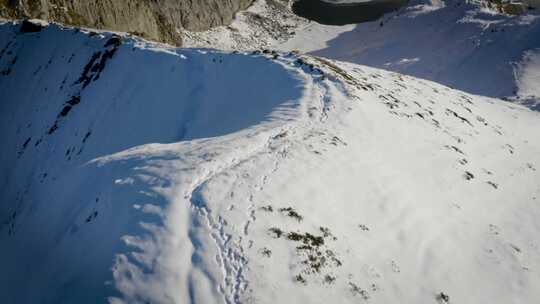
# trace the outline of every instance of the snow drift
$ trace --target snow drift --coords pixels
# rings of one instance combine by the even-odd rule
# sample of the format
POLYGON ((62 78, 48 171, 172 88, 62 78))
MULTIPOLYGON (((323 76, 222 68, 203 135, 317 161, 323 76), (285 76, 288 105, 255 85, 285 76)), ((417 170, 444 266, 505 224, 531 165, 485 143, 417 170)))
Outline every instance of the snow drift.
POLYGON ((534 131, 540 127, 540 114, 499 100, 467 94, 435 83, 367 67, 312 57, 268 52, 230 53, 199 49, 174 49, 121 35, 76 30, 53 25, 21 32, 18 24, 5 23, 0 26, 0 138, 2 142, 0 204, 0 297, 4 303, 357 303, 534 303, 540 296, 539 198, 540 140, 534 131))

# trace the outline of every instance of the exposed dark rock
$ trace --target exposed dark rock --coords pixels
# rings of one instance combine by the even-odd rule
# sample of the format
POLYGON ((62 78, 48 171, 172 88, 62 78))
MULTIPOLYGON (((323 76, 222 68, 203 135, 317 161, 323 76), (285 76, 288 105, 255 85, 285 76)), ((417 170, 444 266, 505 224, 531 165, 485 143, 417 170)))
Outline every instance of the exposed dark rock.
POLYGON ((20 32, 23 33, 32 33, 39 32, 45 27, 39 23, 33 22, 30 20, 23 20, 21 23, 20 28, 20 32))
POLYGON ((449 296, 443 292, 439 292, 441 293, 437 294, 436 298, 439 303, 449 303, 449 296))

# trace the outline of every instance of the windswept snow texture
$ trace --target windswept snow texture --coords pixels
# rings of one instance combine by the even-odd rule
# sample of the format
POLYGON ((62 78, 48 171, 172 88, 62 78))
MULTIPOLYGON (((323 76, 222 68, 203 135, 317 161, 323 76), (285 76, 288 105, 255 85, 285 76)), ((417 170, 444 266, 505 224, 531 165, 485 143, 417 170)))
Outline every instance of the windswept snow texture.
MULTIPOLYGON (((521 16, 510 16, 494 13, 460 0, 433 1, 419 0, 411 0, 409 5, 374 22, 358 24, 352 31, 346 31, 333 40, 327 42, 328 46, 322 50, 314 51, 315 55, 386 69, 430 80, 472 93, 495 97, 515 96, 517 87, 514 77, 515 63, 520 61, 526 52, 540 47, 540 11, 532 10, 529 14, 521 16)), ((300 30, 289 46, 302 49, 304 35, 300 30)), ((313 36, 312 32, 305 35, 313 36)))
POLYGON ((516 72, 516 76, 518 88, 517 94, 519 101, 527 105, 536 110, 540 111, 540 48, 534 50, 528 51, 524 54, 523 59, 517 65, 516 72))
POLYGON ((540 182, 540 139, 534 131, 540 128, 539 113, 492 98, 474 96, 428 81, 372 68, 307 56, 299 57, 270 52, 229 54, 215 51, 173 49, 107 33, 93 34, 52 25, 30 33, 20 33, 18 24, 0 24, 0 131, 1 149, 0 228, 0 297, 2 303, 386 303, 536 303, 540 296, 540 182))

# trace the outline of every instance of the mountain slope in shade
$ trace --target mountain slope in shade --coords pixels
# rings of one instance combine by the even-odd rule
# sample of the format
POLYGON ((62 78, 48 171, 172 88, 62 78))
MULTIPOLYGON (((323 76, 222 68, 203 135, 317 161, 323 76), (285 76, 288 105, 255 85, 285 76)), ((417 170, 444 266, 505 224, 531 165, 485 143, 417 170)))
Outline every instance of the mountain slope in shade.
POLYGON ((19 24, 4 23, 0 27, 0 89, 4 96, 0 107, 1 165, 0 210, 0 297, 7 303, 296 303, 399 303, 534 303, 540 296, 540 249, 539 244, 540 140, 534 131, 540 126, 540 114, 499 100, 467 94, 432 82, 372 68, 313 57, 274 53, 228 53, 199 49, 175 49, 108 33, 93 34, 52 25, 31 33, 21 33, 19 24))

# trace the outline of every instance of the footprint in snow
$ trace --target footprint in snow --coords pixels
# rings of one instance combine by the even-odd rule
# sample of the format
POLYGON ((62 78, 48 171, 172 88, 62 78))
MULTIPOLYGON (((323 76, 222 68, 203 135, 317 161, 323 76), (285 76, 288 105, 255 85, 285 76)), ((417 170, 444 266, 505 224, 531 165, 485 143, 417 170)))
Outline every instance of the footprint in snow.
POLYGON ((392 260, 391 263, 391 267, 393 272, 398 273, 402 272, 401 271, 400 268, 396 262, 392 260))

